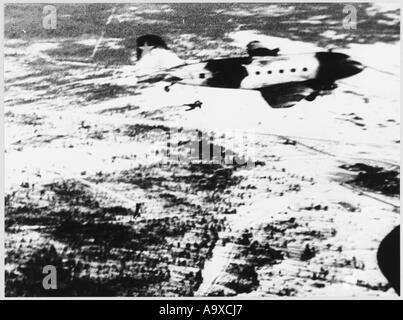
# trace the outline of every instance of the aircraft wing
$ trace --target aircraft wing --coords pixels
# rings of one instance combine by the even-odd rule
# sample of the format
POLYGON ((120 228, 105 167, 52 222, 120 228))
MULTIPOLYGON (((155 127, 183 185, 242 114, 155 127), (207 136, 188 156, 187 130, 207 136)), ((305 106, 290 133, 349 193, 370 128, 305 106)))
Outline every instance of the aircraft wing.
POLYGON ((317 91, 305 83, 297 82, 290 82, 288 83, 274 85, 258 89, 261 93, 262 96, 266 101, 272 108, 288 108, 293 106, 300 101, 304 99, 310 100, 310 98, 314 96, 317 91))
POLYGON ((280 50, 279 48, 271 49, 270 49, 266 47, 259 41, 251 41, 247 46, 247 51, 250 57, 263 56, 277 56, 280 50))

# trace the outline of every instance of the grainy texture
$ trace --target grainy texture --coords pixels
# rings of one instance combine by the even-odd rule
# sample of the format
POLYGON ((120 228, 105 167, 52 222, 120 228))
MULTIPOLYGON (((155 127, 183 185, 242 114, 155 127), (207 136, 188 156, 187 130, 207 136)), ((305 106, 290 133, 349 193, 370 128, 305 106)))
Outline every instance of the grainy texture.
POLYGON ((5 8, 5 42, 6 296, 191 296, 196 295, 307 296, 396 296, 377 266, 376 251, 381 241, 400 221, 400 165, 399 66, 400 26, 399 9, 357 3, 358 30, 342 29, 343 4, 212 4, 118 5, 111 23, 104 27, 114 5, 106 4, 58 5, 58 27, 54 30, 42 29, 42 5, 9 4, 5 8), (245 55, 246 43, 256 39, 263 40, 284 52, 311 50, 326 46, 335 46, 373 66, 356 77, 343 81, 334 93, 286 110, 271 110, 257 92, 174 86, 168 94, 158 82, 153 86, 132 85, 130 67, 134 38, 146 33, 160 34, 181 59, 202 59, 245 55), (42 267, 51 264, 58 269, 58 290, 45 290, 42 286, 42 267), (174 147, 168 151, 182 161, 167 159, 167 135, 170 131, 174 147), (203 100, 203 107, 186 112, 183 104, 203 100), (103 30, 104 38, 94 60, 88 61, 103 30), (236 160, 221 162, 223 149, 236 160), (239 166, 248 159, 253 167, 239 166), (246 143, 253 152, 244 154, 246 143), (217 161, 210 162, 210 149, 217 161), (195 161, 201 154, 203 161, 195 161))

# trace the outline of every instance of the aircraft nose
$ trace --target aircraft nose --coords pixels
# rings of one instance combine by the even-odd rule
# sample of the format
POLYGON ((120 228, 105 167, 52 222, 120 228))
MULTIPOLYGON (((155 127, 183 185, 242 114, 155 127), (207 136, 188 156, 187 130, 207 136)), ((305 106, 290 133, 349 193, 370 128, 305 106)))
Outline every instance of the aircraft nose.
POLYGON ((319 71, 317 77, 322 80, 333 81, 344 78, 352 76, 362 71, 365 67, 359 62, 354 60, 349 56, 345 54, 341 53, 331 52, 320 52, 316 54, 316 56, 320 64, 319 71))
POLYGON ((345 67, 347 70, 350 76, 360 73, 365 67, 360 62, 350 59, 352 58, 347 58, 344 63, 345 63, 345 67))

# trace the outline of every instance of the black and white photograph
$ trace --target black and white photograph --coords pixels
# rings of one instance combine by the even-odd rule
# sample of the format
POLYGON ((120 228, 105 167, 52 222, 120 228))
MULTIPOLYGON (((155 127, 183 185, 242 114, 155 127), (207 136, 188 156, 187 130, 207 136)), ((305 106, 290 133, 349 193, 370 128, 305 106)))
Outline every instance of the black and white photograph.
MULTIPOLYGON (((392 299, 400 298, 400 29, 400 4, 396 2, 169 2, 63 3, 5 3, 3 8, 4 116, 4 293, 6 298, 105 297, 275 299, 339 299, 343 298, 392 299)), ((170 313, 169 306, 159 313, 170 313)))

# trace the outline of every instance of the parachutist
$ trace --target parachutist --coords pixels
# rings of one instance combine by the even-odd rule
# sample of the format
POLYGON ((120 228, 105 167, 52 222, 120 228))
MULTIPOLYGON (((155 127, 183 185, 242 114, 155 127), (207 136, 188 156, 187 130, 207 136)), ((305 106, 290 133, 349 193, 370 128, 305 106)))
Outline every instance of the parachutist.
POLYGON ((198 100, 193 103, 189 104, 184 104, 184 106, 188 106, 189 108, 184 111, 189 111, 193 110, 197 108, 200 108, 201 110, 202 102, 198 100))

